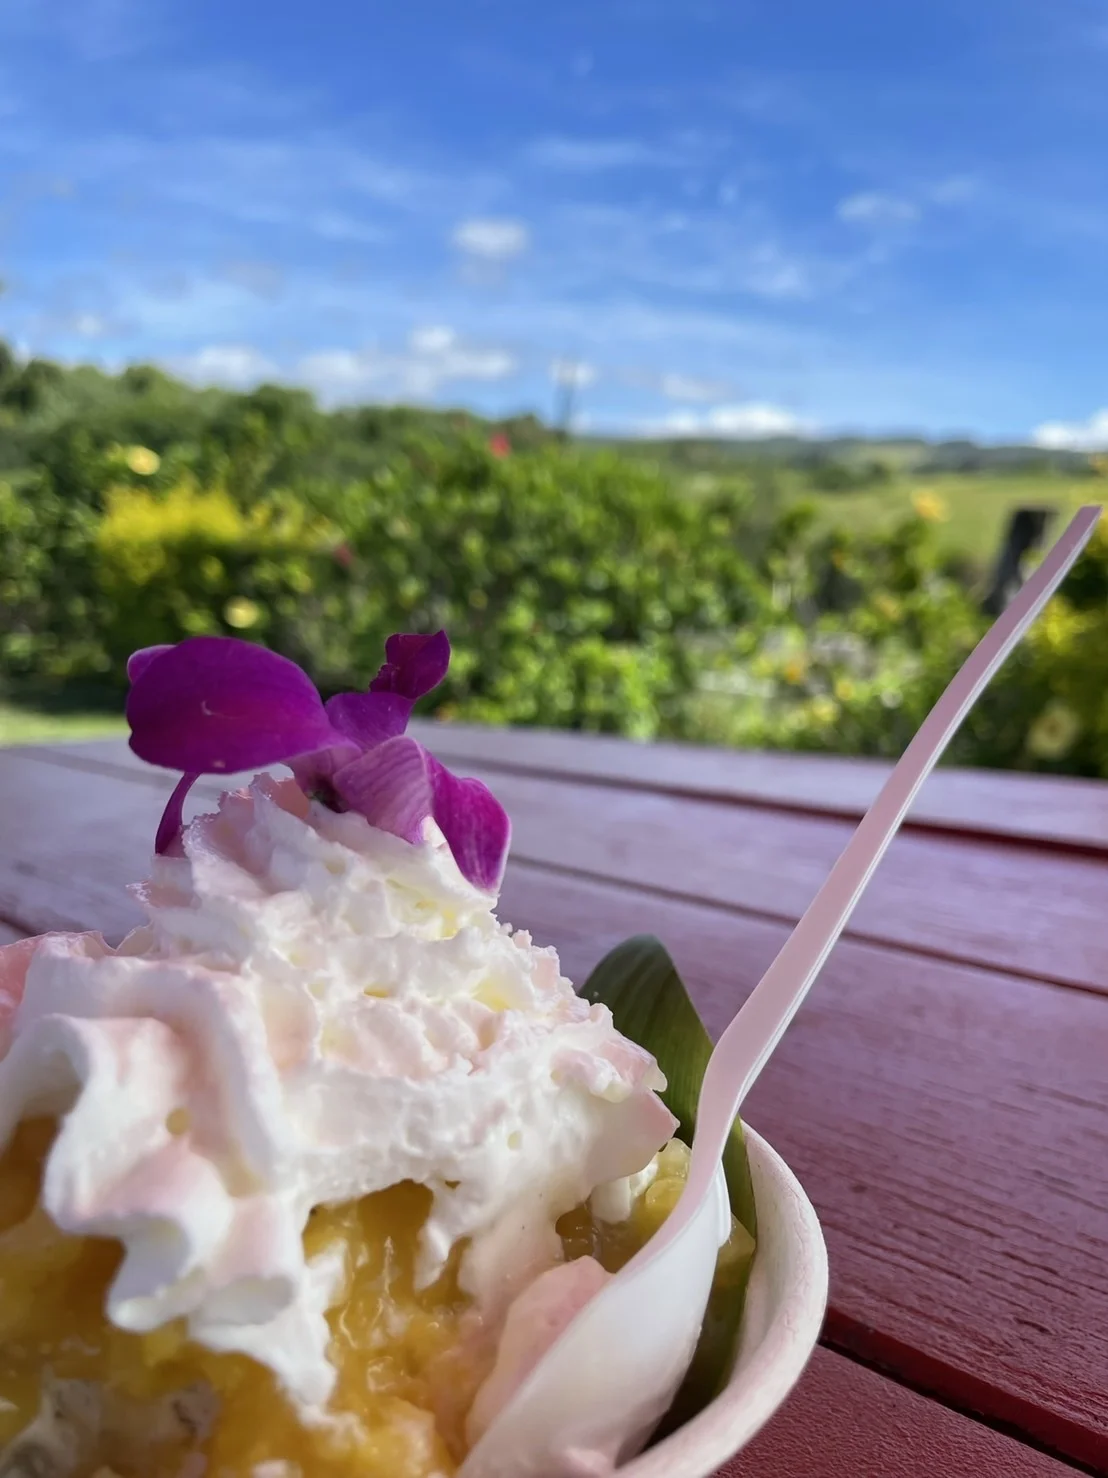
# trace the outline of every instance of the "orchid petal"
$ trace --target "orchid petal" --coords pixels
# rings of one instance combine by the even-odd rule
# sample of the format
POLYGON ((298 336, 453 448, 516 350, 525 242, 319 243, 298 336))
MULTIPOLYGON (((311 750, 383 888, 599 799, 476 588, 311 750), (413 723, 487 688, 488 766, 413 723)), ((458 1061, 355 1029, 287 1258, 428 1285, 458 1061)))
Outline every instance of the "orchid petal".
POLYGON ((141 665, 125 706, 133 751, 147 762, 191 773, 230 773, 272 764, 333 745, 349 743, 330 723, 314 685, 295 663, 259 646, 232 638, 195 636, 141 665))
POLYGON ((326 716, 337 730, 352 741, 362 750, 367 750, 404 733, 413 707, 413 700, 397 692, 376 690, 365 693, 342 693, 330 699, 325 705, 326 716))
POLYGON ((406 736, 397 736, 377 746, 335 773, 334 788, 349 809, 360 812, 372 825, 417 845, 423 838, 423 822, 432 813, 433 785, 427 766, 428 754, 418 742, 406 736))
POLYGON ((386 640, 386 661, 370 684, 370 692, 395 692, 414 701, 424 695, 440 683, 445 676, 450 663, 450 645, 445 630, 429 635, 396 633, 386 640))
POLYGON ((443 834, 462 874, 477 887, 488 892, 497 892, 501 883, 510 845, 511 829, 509 817, 486 785, 476 779, 457 777, 429 754, 434 784, 433 817, 443 834))
POLYGON ((495 892, 502 877, 510 839, 510 824, 506 813, 485 786, 477 780, 456 778, 414 739, 402 735, 380 744, 334 774, 335 791, 349 808, 362 814, 371 824, 415 845, 423 839, 423 822, 430 816, 437 822, 462 874, 476 887, 495 892))
POLYGON ((185 773, 175 787, 169 798, 158 827, 155 840, 155 853, 164 854, 169 851, 181 833, 183 822, 183 804, 188 793, 199 777, 198 773, 185 773))
POLYGON ((162 654, 173 649, 169 643, 151 646, 137 650, 128 658, 126 671, 129 682, 134 683, 143 671, 148 667, 150 663, 162 654))

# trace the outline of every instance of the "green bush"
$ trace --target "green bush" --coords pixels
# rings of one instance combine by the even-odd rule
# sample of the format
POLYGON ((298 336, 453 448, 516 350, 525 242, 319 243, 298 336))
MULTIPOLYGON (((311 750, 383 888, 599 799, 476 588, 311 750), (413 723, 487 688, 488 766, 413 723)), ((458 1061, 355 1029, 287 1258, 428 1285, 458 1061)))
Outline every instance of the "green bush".
POLYGON ((932 528, 920 517, 909 517, 885 536, 859 535, 846 530, 818 533, 814 508, 798 507, 781 521, 763 556, 771 608, 761 621, 703 653, 699 681, 684 706, 683 730, 688 737, 747 747, 782 748, 890 756, 898 755, 985 625, 961 585, 944 570, 932 528))
POLYGON ((456 446, 428 442, 412 453, 398 454, 370 482, 305 490, 309 500, 342 534, 334 556, 341 577, 296 610, 298 654, 329 688, 372 673, 389 630, 448 628, 456 654, 448 680, 432 699, 445 713, 494 722, 560 725, 647 735, 663 730, 688 681, 690 640, 700 634, 750 621, 762 598, 752 567, 742 551, 743 505, 731 497, 693 506, 654 472, 611 456, 550 449, 500 458, 475 439, 456 446))
POLYGON ((753 571, 741 552, 743 505, 730 497, 692 505, 655 473, 615 459, 550 449, 504 458, 472 438, 452 445, 429 440, 359 484, 304 484, 296 495, 271 491, 245 509, 219 482, 206 486, 142 448, 89 449, 20 490, 6 487, 0 507, 7 621, 0 656, 8 681, 46 684, 84 678, 118 693, 127 654, 136 646, 225 631, 264 641, 304 664, 326 691, 364 684, 380 662, 384 639, 391 630, 449 628, 456 653, 449 678, 432 700, 446 712, 492 721, 565 725, 647 736, 664 728, 690 678, 689 640, 750 621, 761 600, 753 571))
MULTIPOLYGON (((203 633, 228 633, 263 642, 299 661, 327 693, 366 684, 391 630, 448 628, 456 654, 449 675, 425 706, 443 718, 586 729, 646 738, 665 735, 730 745, 896 756, 985 627, 962 574, 941 552, 930 502, 882 533, 827 528, 811 507, 722 490, 694 499, 645 462, 543 442, 509 453, 460 417, 446 436, 415 420, 368 461, 369 475, 307 477, 295 472, 296 457, 319 430, 310 403, 292 394, 262 391, 211 417, 222 438, 152 447, 112 440, 80 423, 61 429, 35 467, 0 487, 0 679, 11 696, 90 695, 118 707, 127 655, 137 647, 203 633)), ((962 762, 1108 776, 1108 534, 1101 533, 1050 610, 971 715, 951 755, 962 762)), ((153 372, 126 393, 165 399, 167 391, 153 372)))

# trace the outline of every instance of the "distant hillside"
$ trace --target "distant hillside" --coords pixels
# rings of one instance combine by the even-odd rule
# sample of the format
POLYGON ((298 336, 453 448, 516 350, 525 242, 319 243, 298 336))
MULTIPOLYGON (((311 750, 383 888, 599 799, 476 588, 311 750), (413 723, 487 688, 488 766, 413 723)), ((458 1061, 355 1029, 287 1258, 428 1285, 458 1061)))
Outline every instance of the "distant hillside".
MULTIPOLYGON (((151 365, 136 364, 113 375, 92 366, 67 367, 42 359, 20 360, 0 339, 0 473, 49 459, 56 447, 77 435, 93 446, 120 441, 145 445, 161 454, 171 446, 270 440, 281 444, 282 465, 309 468, 317 475, 362 476, 396 445, 426 435, 449 438, 465 432, 503 432, 517 451, 561 439, 563 434, 529 413, 492 421, 462 409, 369 405, 324 412, 305 389, 268 384, 247 392, 194 387, 151 365)), ((664 465, 678 474, 726 475, 757 467, 793 468, 818 491, 833 492, 876 486, 898 477, 949 474, 1082 475, 1093 470, 1087 454, 1025 446, 985 446, 969 440, 936 441, 907 435, 891 437, 772 437, 754 440, 682 438, 664 440, 603 437, 575 437, 584 444, 608 448, 664 465)))
POLYGON ((875 480, 898 475, 924 476, 946 473, 1011 473, 1056 472, 1077 476, 1089 470, 1090 460, 1086 453, 1042 448, 1030 445, 986 445, 967 440, 931 441, 921 437, 868 438, 859 436, 822 438, 792 436, 737 440, 706 438, 653 439, 649 441, 608 438, 589 438, 597 444, 634 450, 690 471, 724 470, 729 466, 760 462, 812 471, 836 465, 857 474, 868 470, 875 480))

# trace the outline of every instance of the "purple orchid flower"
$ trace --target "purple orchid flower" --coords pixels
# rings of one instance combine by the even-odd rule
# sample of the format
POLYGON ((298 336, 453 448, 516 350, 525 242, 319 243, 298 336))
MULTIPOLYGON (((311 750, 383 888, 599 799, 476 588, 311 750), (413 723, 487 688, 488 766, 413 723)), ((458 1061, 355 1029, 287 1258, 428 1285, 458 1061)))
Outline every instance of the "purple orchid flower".
POLYGON ((164 811, 155 840, 156 851, 166 853, 182 832, 184 799, 200 774, 229 774, 286 762, 304 791, 336 809, 358 811, 373 825, 414 844, 422 841, 424 823, 430 816, 439 826, 463 875, 478 888, 494 892, 501 880, 511 835, 508 816, 481 781, 456 777, 404 731, 416 701, 443 680, 451 652, 445 631, 431 635, 395 634, 386 642, 386 660, 366 692, 342 693, 324 703, 313 683, 293 661, 252 643, 228 637, 193 637, 173 646, 156 646, 134 652, 127 665, 131 687, 126 707, 133 751, 146 762, 184 772, 164 811))

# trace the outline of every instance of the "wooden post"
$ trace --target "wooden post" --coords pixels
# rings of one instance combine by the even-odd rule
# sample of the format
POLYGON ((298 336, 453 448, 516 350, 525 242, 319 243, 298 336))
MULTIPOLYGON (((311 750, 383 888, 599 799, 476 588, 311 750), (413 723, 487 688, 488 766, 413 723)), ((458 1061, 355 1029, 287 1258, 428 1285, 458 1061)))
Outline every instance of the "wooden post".
POLYGON ((1041 508, 1017 508, 1010 516, 1005 537, 996 562, 991 587, 983 602, 984 612, 995 617, 1001 613, 1021 586, 1023 580, 1022 567, 1025 557, 1042 546, 1048 525, 1056 510, 1041 508))

